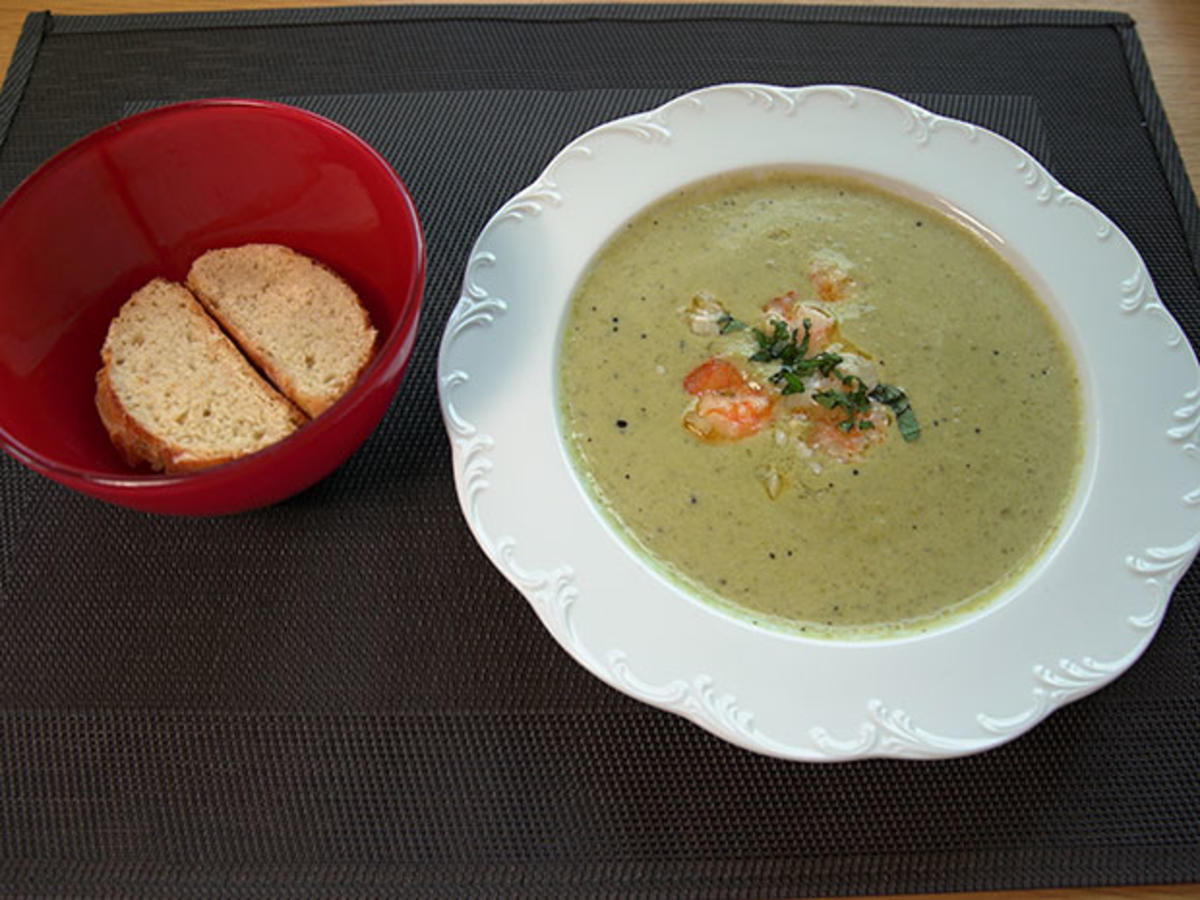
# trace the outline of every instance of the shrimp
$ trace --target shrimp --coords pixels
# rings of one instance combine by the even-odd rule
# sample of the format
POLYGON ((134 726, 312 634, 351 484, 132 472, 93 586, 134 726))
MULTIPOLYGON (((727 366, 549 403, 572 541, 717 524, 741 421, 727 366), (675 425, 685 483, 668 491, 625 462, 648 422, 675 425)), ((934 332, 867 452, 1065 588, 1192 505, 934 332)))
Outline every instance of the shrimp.
POLYGON ((808 351, 810 355, 821 351, 833 342, 838 322, 834 317, 817 307, 797 302, 795 291, 789 291, 787 294, 774 298, 763 307, 766 322, 768 326, 774 321, 782 320, 793 330, 802 336, 804 332, 804 322, 808 321, 809 340, 808 351))
POLYGON ((808 277, 820 300, 826 303, 835 303, 846 298, 849 294, 854 284, 847 272, 839 266, 830 262, 813 261, 808 268, 808 277))
POLYGON ((784 397, 781 405, 804 430, 804 443, 838 462, 857 461, 870 447, 886 440, 892 419, 885 404, 861 395, 856 399, 855 395, 866 389, 863 380, 839 374, 828 375, 818 375, 808 380, 805 391, 784 397))
POLYGON ((710 442, 735 441, 757 433, 768 423, 773 411, 775 398, 759 385, 746 379, 745 375, 729 361, 715 356, 703 363, 686 376, 683 383, 684 389, 696 398, 683 417, 683 426, 702 439, 710 442))
POLYGON ((857 425, 847 431, 841 427, 841 422, 823 421, 817 423, 809 434, 809 445, 840 462, 857 462, 870 447, 882 443, 888 438, 888 414, 881 409, 873 409, 864 419, 872 424, 870 428, 862 428, 863 419, 859 419, 857 425))

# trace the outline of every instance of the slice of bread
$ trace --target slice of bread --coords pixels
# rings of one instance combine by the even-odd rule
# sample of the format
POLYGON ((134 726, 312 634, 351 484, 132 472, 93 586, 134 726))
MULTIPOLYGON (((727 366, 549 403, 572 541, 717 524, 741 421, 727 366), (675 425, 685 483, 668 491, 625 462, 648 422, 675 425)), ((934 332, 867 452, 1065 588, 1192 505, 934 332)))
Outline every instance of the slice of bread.
POLYGON ((269 244, 253 244, 207 252, 192 264, 186 283, 222 327, 277 388, 313 418, 332 406, 351 386, 372 359, 377 335, 363 306, 351 288, 327 267, 286 247, 269 244))
POLYGON ((101 353, 103 364, 96 377, 98 412, 116 447, 132 466, 144 462, 163 472, 185 472, 221 463, 259 450, 288 436, 308 419, 272 387, 253 368, 184 287, 157 277, 131 296, 110 325, 101 353))

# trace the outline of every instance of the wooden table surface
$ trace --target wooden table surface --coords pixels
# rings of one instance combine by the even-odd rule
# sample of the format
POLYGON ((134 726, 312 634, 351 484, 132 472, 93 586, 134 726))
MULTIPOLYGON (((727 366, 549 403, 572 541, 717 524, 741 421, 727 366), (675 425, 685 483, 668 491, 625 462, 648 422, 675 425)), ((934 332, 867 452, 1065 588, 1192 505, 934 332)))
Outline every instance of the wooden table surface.
MULTIPOLYGON (((924 0, 858 0, 858 5, 926 5, 964 7, 1019 7, 1092 9, 1124 11, 1135 19, 1158 89, 1193 184, 1200 178, 1200 0, 981 0, 924 0)), ((134 12, 189 11, 250 8, 274 8, 349 5, 381 5, 398 0, 199 0, 44 0, 40 3, 0 0, 0 58, 6 71, 26 14, 48 8, 58 14, 114 14, 134 12)), ((1177 900, 1200 897, 1200 884, 914 895, 904 896, 926 900, 1119 900, 1177 900)), ((492 0, 464 0, 468 2, 488 2, 492 0)))

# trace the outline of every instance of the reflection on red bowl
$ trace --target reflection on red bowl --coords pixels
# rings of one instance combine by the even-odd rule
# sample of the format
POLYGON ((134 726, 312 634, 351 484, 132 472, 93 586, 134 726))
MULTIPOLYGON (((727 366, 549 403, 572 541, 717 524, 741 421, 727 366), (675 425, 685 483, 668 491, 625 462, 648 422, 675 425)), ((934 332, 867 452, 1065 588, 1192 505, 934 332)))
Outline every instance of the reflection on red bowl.
POLYGON ((0 442, 13 457, 64 485, 117 504, 151 512, 202 515, 236 512, 276 502, 313 484, 343 462, 377 426, 398 387, 413 348, 424 282, 424 245, 419 219, 407 190, 388 163, 358 137, 326 119, 292 107, 259 101, 207 100, 174 105, 115 122, 72 145, 37 170, 0 206, 0 442), (356 288, 380 334, 378 356, 345 398, 290 438, 251 457, 188 475, 157 475, 130 469, 118 456, 94 410, 94 381, 108 324, 131 293, 156 275, 182 282, 193 259, 209 249, 252 242, 281 243, 327 264, 356 288))

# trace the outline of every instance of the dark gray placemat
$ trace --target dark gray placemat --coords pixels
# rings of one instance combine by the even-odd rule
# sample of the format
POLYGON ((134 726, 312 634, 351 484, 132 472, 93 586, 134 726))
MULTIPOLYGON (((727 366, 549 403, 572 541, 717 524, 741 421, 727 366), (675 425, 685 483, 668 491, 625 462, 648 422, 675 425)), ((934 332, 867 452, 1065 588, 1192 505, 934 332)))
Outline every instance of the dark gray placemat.
POLYGON ((220 520, 169 520, 122 511, 74 495, 6 460, 0 463, 0 890, 81 894, 582 895, 771 896, 1200 880, 1200 617, 1194 573, 1184 581, 1155 644, 1128 675, 1011 744, 981 756, 937 763, 878 761, 815 767, 755 757, 605 688, 568 660, 475 546, 459 514, 433 385, 436 347, 471 241, 495 206, 534 177, 560 144, 588 126, 701 84, 729 80, 863 82, 995 128, 1026 145, 1129 232, 1194 343, 1200 318, 1200 292, 1180 213, 1188 199, 1169 170, 1170 131, 1154 117, 1128 48, 1138 46, 1127 18, 1098 14, 769 7, 489 8, 452 7, 34 20, 0 99, 13 118, 0 149, 0 185, 6 189, 65 142, 146 102, 225 94, 285 97, 345 122, 382 150, 410 184, 430 238, 429 290, 416 353, 396 403, 378 431, 344 468, 300 497, 268 510, 220 520))

